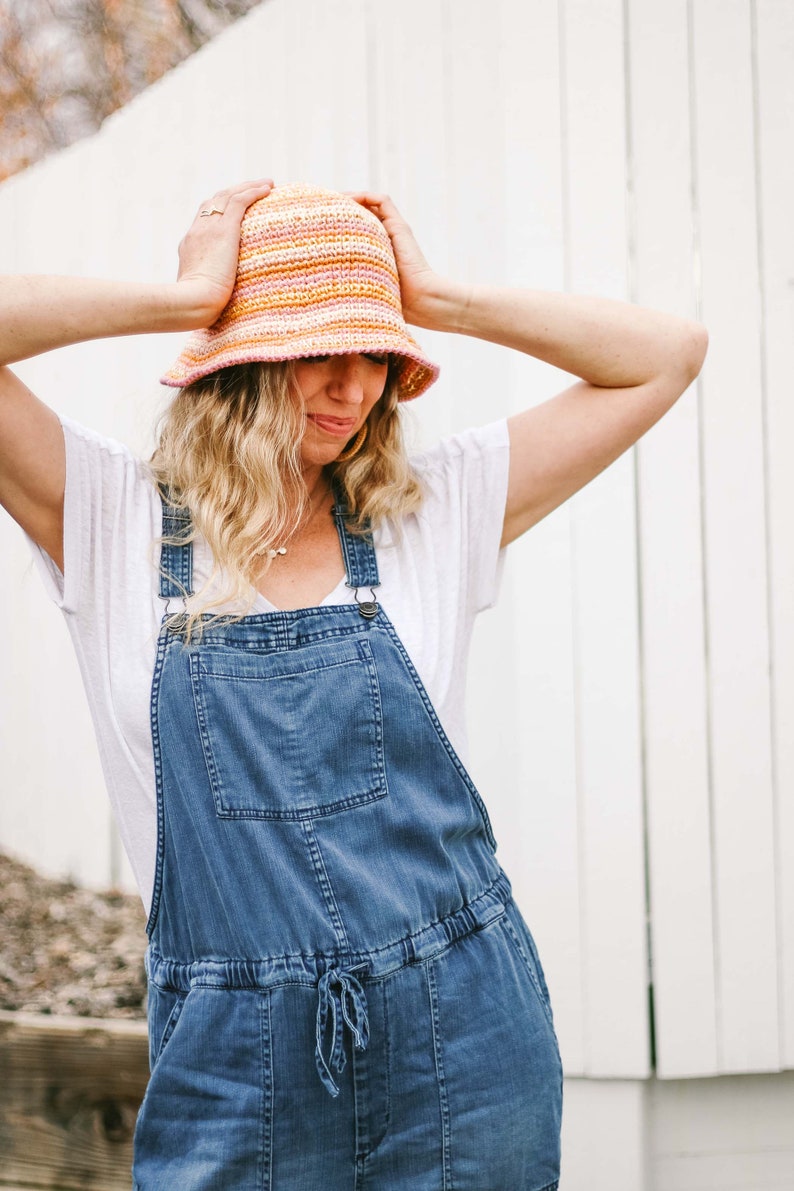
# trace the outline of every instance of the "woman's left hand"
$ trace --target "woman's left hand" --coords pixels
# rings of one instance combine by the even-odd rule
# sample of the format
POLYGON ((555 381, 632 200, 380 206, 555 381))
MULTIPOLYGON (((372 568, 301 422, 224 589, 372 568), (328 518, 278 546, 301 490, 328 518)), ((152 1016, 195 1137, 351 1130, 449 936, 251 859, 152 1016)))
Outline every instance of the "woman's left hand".
POLYGON ((439 330, 455 330, 452 312, 463 299, 462 289, 436 273, 427 262, 408 224, 388 195, 370 192, 348 192, 349 196, 364 206, 380 219, 391 240, 399 274, 403 312, 406 322, 423 328, 439 330))

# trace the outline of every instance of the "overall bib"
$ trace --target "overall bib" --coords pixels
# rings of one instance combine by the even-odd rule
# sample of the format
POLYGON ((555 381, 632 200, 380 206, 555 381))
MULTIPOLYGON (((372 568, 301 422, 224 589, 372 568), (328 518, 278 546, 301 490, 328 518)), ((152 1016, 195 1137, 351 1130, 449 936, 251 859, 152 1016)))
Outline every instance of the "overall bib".
MULTIPOLYGON (((558 1186, 562 1073, 545 982, 530 933, 513 903, 481 798, 446 736, 411 660, 376 596, 378 569, 372 541, 348 531, 338 501, 335 516, 354 603, 250 615, 235 623, 208 624, 199 641, 185 642, 182 617, 163 616, 150 703, 158 804, 158 850, 147 956, 151 1077, 135 1130, 135 1191, 551 1191, 558 1186)), ((192 546, 162 545, 160 595, 165 599, 192 592, 192 546)), ((190 526, 188 515, 164 504, 164 536, 181 536, 190 526)))

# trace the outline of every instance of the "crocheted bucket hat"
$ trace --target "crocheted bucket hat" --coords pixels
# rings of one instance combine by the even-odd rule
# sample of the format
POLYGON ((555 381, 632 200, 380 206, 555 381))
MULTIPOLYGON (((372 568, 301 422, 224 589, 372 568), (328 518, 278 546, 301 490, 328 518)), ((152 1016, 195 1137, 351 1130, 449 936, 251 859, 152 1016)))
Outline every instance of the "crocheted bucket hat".
POLYGON ((229 302, 213 326, 192 332, 176 362, 161 379, 163 384, 180 387, 227 366, 254 361, 278 361, 314 356, 350 353, 388 352, 396 358, 400 401, 417 397, 436 380, 439 372, 407 330, 402 313, 398 273, 389 236, 379 219, 362 205, 341 193, 304 185, 279 186, 249 207, 242 223, 236 284, 229 302))

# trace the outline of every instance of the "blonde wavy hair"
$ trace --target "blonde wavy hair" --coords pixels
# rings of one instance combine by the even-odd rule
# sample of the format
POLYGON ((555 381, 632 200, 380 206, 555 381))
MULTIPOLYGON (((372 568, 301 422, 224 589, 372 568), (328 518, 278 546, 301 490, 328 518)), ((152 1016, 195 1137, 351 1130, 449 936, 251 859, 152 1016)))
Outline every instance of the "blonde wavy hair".
MULTIPOLYGON (((205 584, 189 599, 183 629, 188 640, 211 620, 236 621, 248 613, 256 598, 255 582, 271 564, 266 551, 284 545, 301 525, 310 506, 299 454, 305 422, 292 362, 254 362, 223 369, 181 388, 162 416, 158 430, 158 445, 148 463, 152 479, 176 508, 191 511, 192 531, 179 542, 203 536, 211 551, 214 566, 205 584), (242 611, 205 616, 224 603, 242 604, 242 611)), ((368 416, 366 443, 351 460, 328 465, 345 498, 352 531, 361 533, 388 518, 399 519, 421 504, 421 488, 405 449, 394 366, 391 360, 384 392, 368 416)), ((178 543, 175 537, 161 537, 158 542, 178 543)))

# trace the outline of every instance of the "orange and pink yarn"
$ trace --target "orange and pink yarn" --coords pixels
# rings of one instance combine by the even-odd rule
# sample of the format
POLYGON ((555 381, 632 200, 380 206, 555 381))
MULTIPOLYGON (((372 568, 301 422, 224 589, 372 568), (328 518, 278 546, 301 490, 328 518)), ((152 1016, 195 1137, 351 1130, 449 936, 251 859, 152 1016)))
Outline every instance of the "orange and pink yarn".
POLYGON ((402 314, 398 273, 389 236, 377 216, 344 194, 305 185, 280 186, 250 206, 242 222, 237 278, 232 297, 214 325, 191 334, 173 367, 162 378, 162 383, 180 387, 220 369, 239 363, 349 353, 389 352, 397 358, 400 401, 417 397, 436 380, 439 372, 407 330, 402 314))

